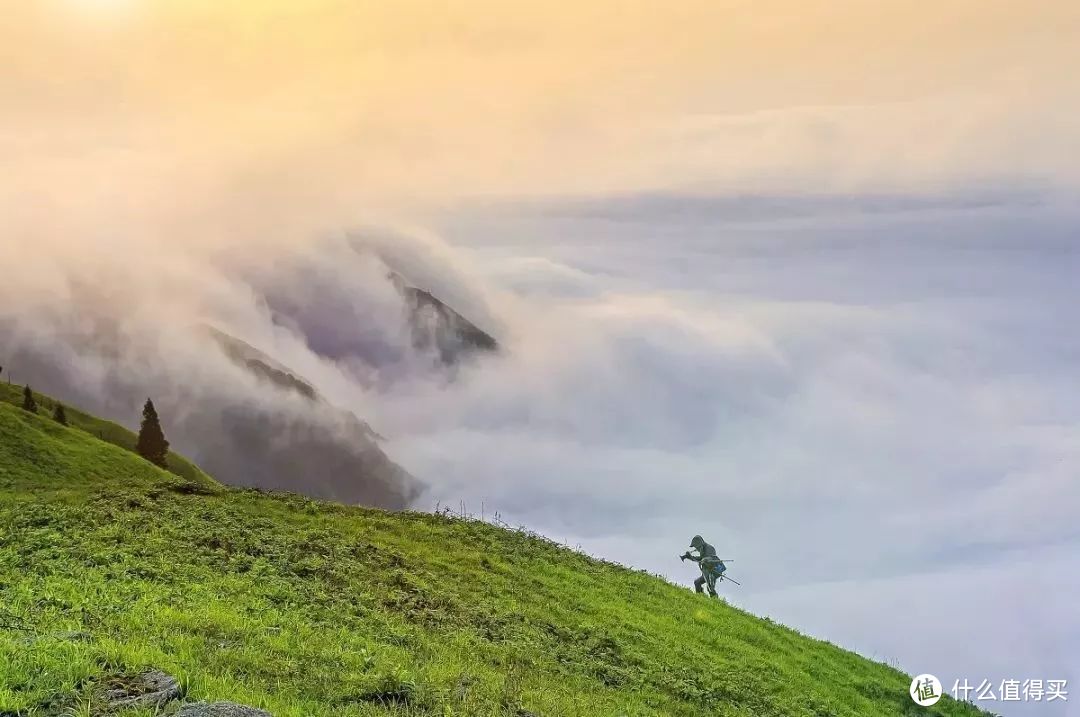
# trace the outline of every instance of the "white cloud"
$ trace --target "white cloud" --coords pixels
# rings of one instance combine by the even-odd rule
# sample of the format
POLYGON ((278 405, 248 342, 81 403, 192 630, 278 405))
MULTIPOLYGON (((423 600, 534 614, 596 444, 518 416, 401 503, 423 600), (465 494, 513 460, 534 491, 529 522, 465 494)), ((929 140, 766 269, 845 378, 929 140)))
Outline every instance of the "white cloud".
MULTIPOLYGON (((109 401, 119 382, 165 386, 171 415, 182 423, 185 404, 202 426, 207 405, 257 406, 289 416, 307 410, 239 373, 185 327, 213 322, 268 352, 386 436, 388 453, 429 486, 418 507, 466 502, 613 559, 688 581, 692 571, 675 560, 693 533, 703 534, 736 561, 731 572, 746 585, 733 595, 739 604, 913 670, 1075 674, 1075 617, 1052 596, 1018 598, 1017 575, 1053 591, 1076 560, 1080 418, 1076 364, 1080 343, 1069 322, 1077 297, 1076 208, 998 193, 988 201, 948 197, 852 197, 636 198, 464 211, 431 219, 455 240, 396 232, 340 234, 309 242, 238 242, 235 248, 147 245, 119 235, 106 253, 65 251, 66 243, 5 246, 22 270, 0 287, 0 319, 43 358, 39 385, 118 417, 135 414, 133 401, 109 401), (505 350, 447 375, 411 351, 398 297, 385 279, 386 268, 362 248, 374 246, 413 279, 421 277, 458 308, 485 318, 505 350), (1030 638, 1023 653, 958 616, 975 603, 983 624, 1023 624, 1030 638), (912 608, 892 624, 866 604, 912 608), (86 350, 111 335, 121 351, 86 350), (909 592, 932 581, 915 604, 909 592), (915 642, 909 634, 915 622, 926 628, 915 642)), ((198 456, 209 434, 180 430, 177 446, 198 456)))
POLYGON ((488 274, 517 293, 507 322, 520 338, 508 357, 430 393, 385 395, 384 411, 404 460, 435 484, 427 500, 492 510, 595 552, 688 582, 694 575, 675 559, 693 533, 702 533, 737 560, 731 572, 746 584, 730 593, 739 604, 908 669, 975 678, 1076 677, 1075 615, 1054 596, 1069 593, 1080 537, 1075 527, 1080 406, 1075 359, 1080 345, 1069 325, 1080 258, 1072 238, 1080 220, 1074 209, 1002 195, 991 201, 934 197, 911 201, 808 199, 769 199, 776 221, 757 213, 748 223, 745 202, 721 200, 685 222, 668 212, 672 202, 620 200, 581 212, 578 202, 542 212, 484 211, 444 220, 488 274), (577 278, 553 301, 553 282, 520 282, 514 252, 528 252, 529 262, 577 278))

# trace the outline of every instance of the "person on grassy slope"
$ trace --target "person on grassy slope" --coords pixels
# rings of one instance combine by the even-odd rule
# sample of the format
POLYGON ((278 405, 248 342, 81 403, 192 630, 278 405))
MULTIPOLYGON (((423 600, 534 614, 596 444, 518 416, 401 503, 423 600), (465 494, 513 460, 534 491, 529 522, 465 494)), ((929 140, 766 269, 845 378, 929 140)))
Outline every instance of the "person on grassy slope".
POLYGON ((718 558, 715 549, 699 535, 695 535, 691 541, 690 546, 697 551, 697 555, 692 554, 689 550, 679 557, 682 562, 688 559, 698 563, 702 574, 694 583, 695 591, 703 594, 703 586, 707 586, 710 596, 718 597, 715 587, 716 579, 722 579, 723 574, 726 570, 726 566, 723 561, 718 558))

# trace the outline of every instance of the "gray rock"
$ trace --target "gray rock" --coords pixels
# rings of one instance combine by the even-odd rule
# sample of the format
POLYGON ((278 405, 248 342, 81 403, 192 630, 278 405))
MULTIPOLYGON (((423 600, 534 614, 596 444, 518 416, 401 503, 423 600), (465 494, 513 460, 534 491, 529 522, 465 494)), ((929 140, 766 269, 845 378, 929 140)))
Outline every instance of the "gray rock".
POLYGON ((101 700, 105 702, 110 710, 134 708, 159 708, 171 700, 178 698, 182 692, 179 682, 171 676, 159 670, 151 670, 132 678, 116 679, 100 693, 101 700))
POLYGON ((270 713, 259 709, 227 702, 219 702, 217 703, 194 703, 185 705, 175 717, 273 717, 270 713))

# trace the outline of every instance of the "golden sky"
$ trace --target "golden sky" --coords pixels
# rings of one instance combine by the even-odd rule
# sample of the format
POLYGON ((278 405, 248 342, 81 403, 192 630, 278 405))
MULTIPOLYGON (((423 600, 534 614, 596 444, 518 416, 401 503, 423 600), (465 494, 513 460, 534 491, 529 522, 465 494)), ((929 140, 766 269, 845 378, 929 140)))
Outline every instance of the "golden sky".
POLYGON ((818 1, 794 0, 581 0, 577 2, 431 0, 0 0, 0 209, 93 216, 98 212, 212 211, 219 202, 252 210, 298 206, 327 220, 363 205, 445 202, 476 195, 565 195, 639 191, 918 191, 1016 181, 1074 187, 1078 176, 1072 157, 1080 155, 1080 4, 1069 0, 818 1))

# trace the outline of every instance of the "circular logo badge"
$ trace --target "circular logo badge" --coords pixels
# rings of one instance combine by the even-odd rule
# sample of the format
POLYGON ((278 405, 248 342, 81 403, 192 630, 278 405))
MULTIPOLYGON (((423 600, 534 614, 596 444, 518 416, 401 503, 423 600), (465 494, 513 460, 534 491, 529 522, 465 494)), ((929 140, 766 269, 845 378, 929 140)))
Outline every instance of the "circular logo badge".
POLYGON ((941 683, 936 676, 929 674, 920 674, 912 680, 909 692, 914 702, 921 706, 931 706, 937 703, 943 695, 941 683))

